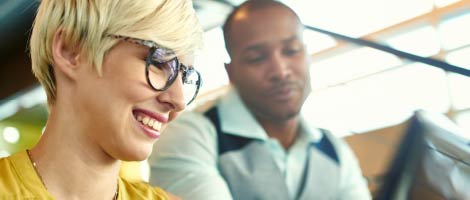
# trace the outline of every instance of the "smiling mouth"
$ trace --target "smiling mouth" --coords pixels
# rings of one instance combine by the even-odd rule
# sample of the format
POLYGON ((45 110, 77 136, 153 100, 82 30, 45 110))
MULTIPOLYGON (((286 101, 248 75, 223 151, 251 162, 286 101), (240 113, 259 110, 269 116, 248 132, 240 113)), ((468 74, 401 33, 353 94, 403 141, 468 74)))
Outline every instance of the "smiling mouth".
POLYGON ((153 118, 142 113, 137 113, 135 117, 137 120, 139 122, 144 126, 156 131, 160 131, 162 126, 162 123, 158 121, 153 118))

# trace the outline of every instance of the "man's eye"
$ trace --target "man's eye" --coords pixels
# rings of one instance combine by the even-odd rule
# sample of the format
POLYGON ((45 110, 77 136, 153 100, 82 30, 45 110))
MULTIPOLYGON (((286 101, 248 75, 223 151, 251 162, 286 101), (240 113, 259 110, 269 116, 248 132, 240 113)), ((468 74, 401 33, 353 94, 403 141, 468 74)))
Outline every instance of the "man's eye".
POLYGON ((262 62, 265 58, 265 56, 261 55, 257 56, 252 56, 246 57, 245 61, 248 63, 257 63, 262 62))
POLYGON ((299 48, 289 48, 287 49, 286 49, 282 52, 286 55, 289 56, 294 55, 298 53, 303 49, 299 48))

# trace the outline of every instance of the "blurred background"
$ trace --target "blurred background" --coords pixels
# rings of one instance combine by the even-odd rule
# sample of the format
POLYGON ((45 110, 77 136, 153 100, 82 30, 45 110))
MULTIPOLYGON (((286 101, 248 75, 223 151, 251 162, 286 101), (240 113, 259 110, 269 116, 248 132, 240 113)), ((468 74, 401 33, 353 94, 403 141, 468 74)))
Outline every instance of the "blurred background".
MULTIPOLYGON (((364 174, 373 190, 375 181, 379 180, 394 153, 407 121, 416 109, 422 109, 446 115, 463 129, 459 136, 470 142, 470 77, 447 71, 434 66, 412 61, 386 52, 340 40, 332 36, 306 29, 304 35, 309 54, 313 57, 311 72, 313 90, 302 111, 310 120, 319 126, 339 130, 339 137, 344 137, 358 156, 364 174)), ((294 0, 282 0, 297 12, 304 24, 354 38, 360 38, 420 56, 433 58, 470 71, 470 0, 294 0)), ((0 158, 34 145, 40 136, 47 119, 46 95, 32 74, 28 52, 28 39, 38 2, 33 0, 0 0, 0 158)), ((191 108, 205 104, 220 95, 229 86, 223 63, 229 60, 224 48, 221 26, 232 6, 240 4, 242 0, 194 0, 195 8, 205 31, 205 46, 197 55, 195 66, 203 75, 204 84, 197 100, 191 108)))

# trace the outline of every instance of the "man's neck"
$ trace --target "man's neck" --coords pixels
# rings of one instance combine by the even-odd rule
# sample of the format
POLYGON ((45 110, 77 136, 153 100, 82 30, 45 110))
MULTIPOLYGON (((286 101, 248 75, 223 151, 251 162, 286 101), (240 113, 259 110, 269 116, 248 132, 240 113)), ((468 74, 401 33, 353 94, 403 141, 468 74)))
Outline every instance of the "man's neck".
POLYGON ((54 198, 59 199, 112 199, 117 189, 117 184, 120 165, 120 161, 113 158, 108 155, 95 144, 88 140, 83 132, 85 130, 74 122, 78 122, 70 115, 66 116, 58 116, 52 111, 47 124, 45 131, 38 144, 30 151, 32 161, 36 164, 36 168, 45 186, 54 198))
POLYGON ((291 119, 283 121, 275 121, 277 122, 270 121, 264 120, 266 121, 260 120, 259 121, 260 123, 268 135, 269 137, 277 139, 285 149, 289 149, 291 145, 292 146, 296 139, 298 134, 299 128, 299 119, 300 118, 296 117, 291 119))

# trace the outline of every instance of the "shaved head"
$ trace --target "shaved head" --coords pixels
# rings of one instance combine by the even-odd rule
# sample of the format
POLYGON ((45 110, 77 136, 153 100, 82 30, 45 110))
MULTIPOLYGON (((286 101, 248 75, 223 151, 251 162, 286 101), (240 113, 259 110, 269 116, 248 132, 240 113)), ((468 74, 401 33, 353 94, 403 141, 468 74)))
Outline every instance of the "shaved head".
POLYGON ((297 20, 299 25, 302 24, 298 16, 291 8, 280 2, 272 0, 249 0, 236 7, 232 11, 227 18, 223 26, 223 31, 225 43, 225 46, 229 55, 233 54, 232 53, 232 46, 233 42, 232 35, 232 30, 233 24, 242 19, 247 18, 250 13, 258 11, 264 9, 274 7, 279 7, 287 10, 294 15, 297 20))

